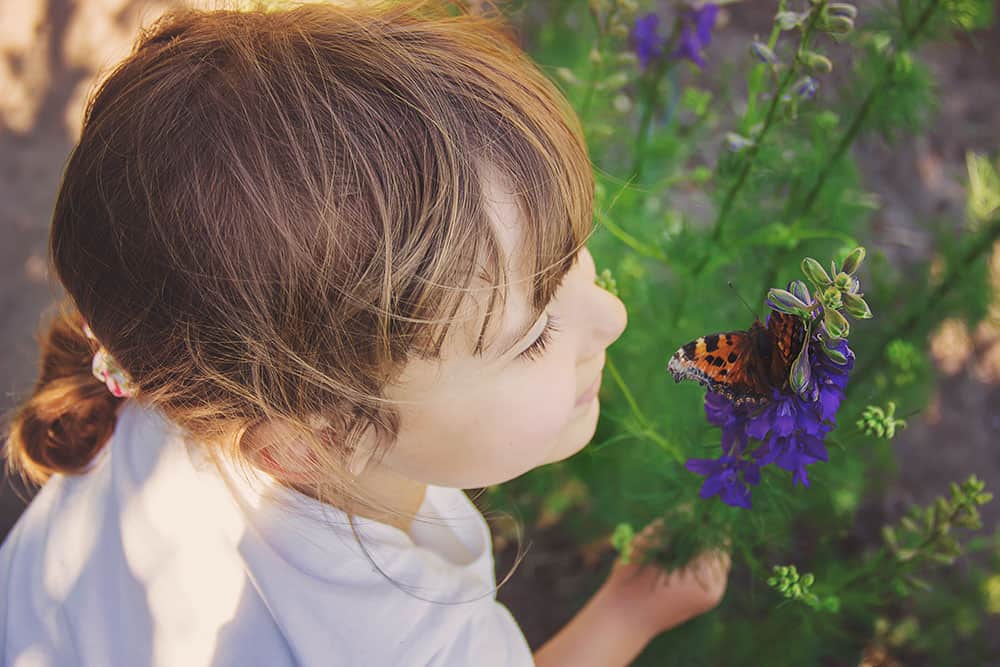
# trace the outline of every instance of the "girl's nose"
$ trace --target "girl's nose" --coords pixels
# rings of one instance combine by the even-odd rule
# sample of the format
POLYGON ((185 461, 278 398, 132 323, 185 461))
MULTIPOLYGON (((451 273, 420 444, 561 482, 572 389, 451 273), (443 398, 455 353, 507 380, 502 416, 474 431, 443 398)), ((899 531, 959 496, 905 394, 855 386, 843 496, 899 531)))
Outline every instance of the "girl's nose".
MULTIPOLYGON (((595 353, 602 351, 620 337, 627 323, 627 313, 623 302, 616 296, 597 285, 593 283, 593 289, 588 290, 587 294, 590 298, 587 307, 589 322, 592 328, 591 341, 594 349, 587 351, 595 353)), ((587 272, 592 283, 596 278, 596 268, 592 257, 589 251, 585 249, 582 253, 581 260, 584 265, 582 268, 587 272)))
POLYGON ((595 335, 603 349, 608 347, 621 336, 627 324, 627 312, 623 302, 616 296, 598 286, 601 293, 596 297, 598 302, 595 306, 595 335))

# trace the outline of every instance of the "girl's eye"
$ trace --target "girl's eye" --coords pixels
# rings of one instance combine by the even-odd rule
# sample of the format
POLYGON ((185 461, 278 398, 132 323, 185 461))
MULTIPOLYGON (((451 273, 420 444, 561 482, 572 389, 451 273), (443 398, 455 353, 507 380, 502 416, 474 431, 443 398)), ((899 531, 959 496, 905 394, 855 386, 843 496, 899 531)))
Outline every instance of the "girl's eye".
POLYGON ((544 351, 546 346, 551 340, 552 334, 559 330, 556 321, 555 317, 550 315, 546 325, 536 340, 527 348, 517 355, 519 359, 535 359, 541 356, 544 351))

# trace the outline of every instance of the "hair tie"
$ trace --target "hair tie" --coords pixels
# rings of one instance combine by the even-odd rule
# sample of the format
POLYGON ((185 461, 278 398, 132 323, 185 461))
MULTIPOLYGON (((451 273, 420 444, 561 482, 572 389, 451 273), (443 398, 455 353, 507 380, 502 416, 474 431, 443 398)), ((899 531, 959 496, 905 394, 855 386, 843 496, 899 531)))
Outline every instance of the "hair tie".
POLYGON ((110 392, 117 397, 130 397, 135 395, 137 388, 134 383, 103 345, 101 345, 87 323, 83 324, 83 333, 90 339, 98 342, 100 346, 93 358, 92 365, 92 373, 96 379, 104 382, 110 392))

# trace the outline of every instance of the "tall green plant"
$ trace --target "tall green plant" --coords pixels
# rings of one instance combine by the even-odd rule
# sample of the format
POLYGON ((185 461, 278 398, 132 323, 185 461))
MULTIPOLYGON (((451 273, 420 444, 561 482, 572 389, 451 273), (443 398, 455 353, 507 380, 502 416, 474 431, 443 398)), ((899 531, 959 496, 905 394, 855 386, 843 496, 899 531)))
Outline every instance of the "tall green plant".
MULTIPOLYGON (((662 515, 668 528, 663 545, 650 556, 669 569, 703 550, 731 542, 736 566, 726 600, 719 610, 663 636, 651 645, 638 664, 805 665, 828 659, 850 665, 879 634, 879 619, 921 594, 929 568, 959 556, 962 545, 952 528, 975 528, 974 509, 989 496, 975 478, 955 487, 951 498, 913 513, 881 541, 860 507, 893 469, 892 436, 924 407, 933 380, 924 350, 926 332, 947 316, 980 317, 990 296, 984 259, 1000 236, 1000 181, 992 158, 969 156, 969 216, 958 238, 949 230, 938 235, 938 272, 929 271, 930 258, 903 271, 872 240, 868 224, 880 201, 862 180, 850 147, 875 132, 891 142, 923 131, 932 120, 936 99, 933 78, 916 53, 923 44, 989 26, 994 16, 990 0, 893 0, 877 7, 822 0, 773 0, 773 22, 736 63, 724 63, 712 45, 725 38, 715 27, 719 10, 740 11, 739 4, 600 0, 554 3, 560 21, 576 18, 576 40, 567 40, 565 25, 544 24, 530 35, 536 57, 551 68, 580 112, 597 170, 595 254, 605 287, 616 290, 629 309, 630 328, 609 351, 597 436, 582 454, 491 490, 494 503, 513 503, 529 521, 544 507, 561 506, 564 523, 583 543, 616 532, 615 545, 626 550, 631 527, 662 515), (703 388, 670 382, 665 365, 678 346, 708 332, 746 330, 751 320, 730 284, 760 310, 768 291, 798 277, 802 256, 834 257, 841 263, 862 242, 870 252, 861 274, 867 302, 879 317, 857 322, 850 333, 856 362, 833 429, 825 435, 829 461, 811 469, 808 490, 772 466, 762 468, 751 511, 698 495, 704 480, 680 465, 690 458, 716 459, 720 454, 718 427, 706 420, 703 388), (589 491, 554 504, 571 478, 589 491), (743 85, 731 85, 734 68, 744 68, 743 85)), ((851 291, 828 292, 814 283, 812 293, 827 307, 851 291)))

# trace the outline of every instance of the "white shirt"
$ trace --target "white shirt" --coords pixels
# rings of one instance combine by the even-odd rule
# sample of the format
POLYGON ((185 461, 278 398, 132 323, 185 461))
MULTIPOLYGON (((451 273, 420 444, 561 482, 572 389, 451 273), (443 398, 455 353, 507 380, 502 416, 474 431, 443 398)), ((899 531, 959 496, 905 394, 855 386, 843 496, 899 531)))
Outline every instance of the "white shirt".
POLYGON ((379 573, 357 545, 344 512, 277 484, 265 474, 259 483, 248 483, 227 463, 222 475, 161 413, 129 400, 121 409, 113 436, 83 476, 54 475, 38 492, 0 548, 0 663, 5 666, 34 667, 62 665, 196 667, 201 665, 278 666, 523 666, 535 664, 524 637, 508 610, 494 598, 495 576, 489 527, 462 490, 430 486, 410 533, 372 520, 355 518, 364 545, 380 568, 410 593, 406 593, 379 573), (282 509, 274 500, 283 498, 295 504, 295 513, 282 509), (427 516, 448 518, 444 524, 420 521, 427 516))

